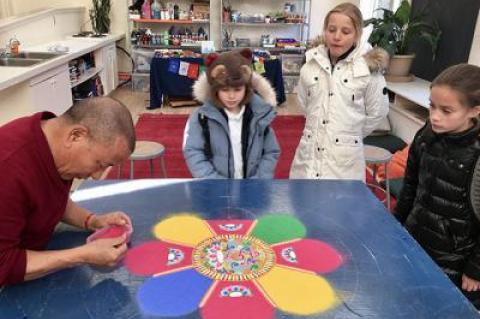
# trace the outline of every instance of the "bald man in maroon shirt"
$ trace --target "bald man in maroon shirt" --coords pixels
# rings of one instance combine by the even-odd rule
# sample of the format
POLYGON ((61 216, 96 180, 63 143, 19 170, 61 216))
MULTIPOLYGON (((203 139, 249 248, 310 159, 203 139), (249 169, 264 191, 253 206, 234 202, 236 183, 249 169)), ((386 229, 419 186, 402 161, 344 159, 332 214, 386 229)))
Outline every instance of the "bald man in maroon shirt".
POLYGON ((127 249, 125 236, 111 239, 102 239, 74 248, 62 250, 45 250, 57 224, 61 221, 74 226, 94 230, 110 225, 123 225, 132 223, 124 212, 114 212, 98 216, 72 202, 69 196, 71 184, 74 178, 100 178, 107 168, 128 158, 135 148, 135 136, 132 118, 127 108, 116 100, 106 97, 90 99, 77 103, 59 117, 47 112, 37 113, 31 116, 17 119, 0 128, 0 165, 2 174, 0 180, 0 287, 38 278, 58 270, 85 263, 106 266, 113 266, 122 258, 127 249))

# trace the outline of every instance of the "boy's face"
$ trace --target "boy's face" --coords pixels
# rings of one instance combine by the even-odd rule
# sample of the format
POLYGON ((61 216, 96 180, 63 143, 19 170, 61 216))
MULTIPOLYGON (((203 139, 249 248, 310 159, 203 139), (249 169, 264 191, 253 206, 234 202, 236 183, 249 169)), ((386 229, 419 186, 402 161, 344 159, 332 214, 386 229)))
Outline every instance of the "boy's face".
POLYGON ((242 109, 240 104, 245 97, 246 89, 245 85, 238 87, 227 87, 221 88, 218 92, 218 97, 219 99, 227 110, 233 113, 237 113, 242 109))
POLYGON ((432 87, 430 101, 430 121, 432 126, 432 130, 437 133, 457 133, 465 131, 471 127, 473 122, 472 119, 478 117, 480 108, 480 106, 472 108, 463 103, 459 92, 452 90, 449 86, 441 85, 432 87))

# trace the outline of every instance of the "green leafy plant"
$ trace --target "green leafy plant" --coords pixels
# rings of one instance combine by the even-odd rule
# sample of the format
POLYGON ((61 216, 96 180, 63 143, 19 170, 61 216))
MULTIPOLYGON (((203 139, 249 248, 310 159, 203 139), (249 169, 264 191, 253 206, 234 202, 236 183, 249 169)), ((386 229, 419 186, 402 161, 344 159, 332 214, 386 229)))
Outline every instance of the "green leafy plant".
POLYGON ((365 21, 365 25, 373 24, 373 30, 370 36, 369 41, 372 45, 381 47, 388 51, 390 55, 401 55, 410 54, 409 50, 412 42, 419 40, 424 41, 430 45, 434 60, 438 44, 441 35, 441 31, 436 20, 431 23, 427 21, 427 16, 426 12, 427 6, 422 9, 418 14, 412 15, 410 3, 406 0, 403 0, 396 12, 383 8, 376 9, 383 11, 383 18, 372 18, 365 21))
POLYGON ((111 0, 92 0, 93 7, 89 11, 89 15, 91 22, 93 31, 98 34, 108 33, 110 28, 110 17, 109 17, 111 6, 111 0))

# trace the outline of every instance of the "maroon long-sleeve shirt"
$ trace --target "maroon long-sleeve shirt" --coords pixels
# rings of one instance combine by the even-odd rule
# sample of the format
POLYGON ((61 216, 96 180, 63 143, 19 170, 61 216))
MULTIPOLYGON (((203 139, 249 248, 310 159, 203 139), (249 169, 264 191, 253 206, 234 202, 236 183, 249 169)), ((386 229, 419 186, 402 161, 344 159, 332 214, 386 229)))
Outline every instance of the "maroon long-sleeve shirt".
POLYGON ((53 118, 53 114, 44 112, 18 119, 0 127, 0 286, 23 282, 26 269, 26 250, 44 250, 57 224, 63 216, 69 196, 71 182, 62 180, 56 168, 48 143, 40 125, 42 119, 53 118))

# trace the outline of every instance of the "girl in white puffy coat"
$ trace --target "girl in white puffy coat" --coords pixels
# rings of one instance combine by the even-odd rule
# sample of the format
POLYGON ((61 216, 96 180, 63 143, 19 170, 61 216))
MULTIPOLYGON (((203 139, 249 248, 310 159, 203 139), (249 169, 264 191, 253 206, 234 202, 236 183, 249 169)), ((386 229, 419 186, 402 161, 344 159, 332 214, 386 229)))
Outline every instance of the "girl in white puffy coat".
POLYGON ((348 179, 365 180, 365 162, 363 150, 363 138, 371 133, 386 116, 388 112, 389 104, 385 80, 381 71, 388 65, 388 53, 380 48, 372 49, 367 40, 367 33, 362 39, 362 17, 358 7, 350 3, 342 3, 327 14, 324 25, 324 42, 306 53, 306 63, 301 69, 298 95, 300 104, 306 116, 306 124, 290 170, 290 178, 327 179, 348 179))

